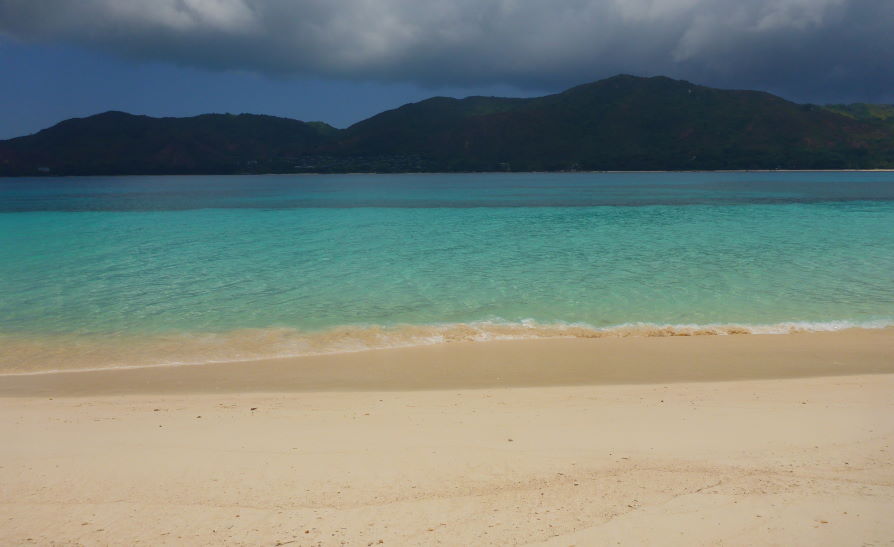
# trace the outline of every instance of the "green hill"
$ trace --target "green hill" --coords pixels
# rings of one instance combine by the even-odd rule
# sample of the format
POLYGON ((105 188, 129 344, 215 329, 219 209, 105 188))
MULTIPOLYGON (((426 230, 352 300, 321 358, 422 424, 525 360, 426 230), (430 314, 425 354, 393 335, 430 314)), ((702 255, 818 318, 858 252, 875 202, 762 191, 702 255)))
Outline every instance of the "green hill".
POLYGON ((0 142, 0 175, 81 174, 400 171, 777 169, 894 168, 894 108, 884 105, 799 105, 764 92, 720 90, 662 77, 644 78, 622 75, 543 97, 524 99, 477 97, 458 99, 438 97, 386 111, 341 131, 319 122, 309 123, 267 116, 204 115, 191 118, 152 118, 115 112, 63 122, 38 134, 0 142))
POLYGON ((86 118, 70 119, 32 135, 0 142, 0 173, 18 175, 46 172, 53 174, 134 174, 268 172, 291 170, 294 158, 301 158, 339 134, 339 130, 318 122, 308 123, 279 117, 246 114, 236 115, 210 114, 187 118, 155 118, 111 111, 86 118))
POLYGON ((426 157, 443 170, 684 169, 815 168, 851 168, 894 165, 894 133, 874 125, 811 105, 799 105, 763 92, 718 90, 661 77, 647 78, 619 76, 552 95, 533 99, 505 99, 474 97, 461 100, 439 98, 411 104, 376 116, 352 126, 338 144, 342 153, 350 155, 372 150, 382 154, 396 149, 426 157))

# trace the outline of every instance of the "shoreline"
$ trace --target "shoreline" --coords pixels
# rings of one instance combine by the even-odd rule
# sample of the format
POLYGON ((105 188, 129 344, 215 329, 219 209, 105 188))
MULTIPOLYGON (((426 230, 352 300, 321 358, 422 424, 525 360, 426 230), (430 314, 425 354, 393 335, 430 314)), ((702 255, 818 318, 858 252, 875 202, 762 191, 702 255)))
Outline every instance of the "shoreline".
POLYGON ((578 338, 555 338, 462 342, 293 357, 188 365, 161 365, 0 375, 0 397, 47 395, 61 396, 154 393, 365 391, 398 391, 580 385, 663 383, 747 380, 894 373, 894 327, 775 335, 744 335, 578 338))
POLYGON ((370 325, 348 325, 316 331, 303 331, 291 328, 241 329, 224 332, 189 332, 139 336, 134 335, 30 336, 26 337, 0 336, 0 344, 6 353, 0 361, 0 377, 188 366, 200 366, 294 359, 384 350, 416 348, 461 343, 578 339, 646 338, 799 334, 894 329, 893 321, 878 320, 864 322, 838 321, 816 322, 784 322, 772 324, 676 324, 630 323, 604 327, 596 327, 581 323, 555 323, 478 321, 454 323, 382 326, 370 325))

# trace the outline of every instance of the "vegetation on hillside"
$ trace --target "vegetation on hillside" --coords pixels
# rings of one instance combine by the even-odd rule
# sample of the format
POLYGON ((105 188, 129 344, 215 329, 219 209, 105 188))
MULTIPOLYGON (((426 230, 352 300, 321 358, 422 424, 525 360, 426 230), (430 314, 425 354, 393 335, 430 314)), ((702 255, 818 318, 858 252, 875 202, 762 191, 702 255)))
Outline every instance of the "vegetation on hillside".
POLYGON ((525 99, 478 97, 459 99, 438 97, 386 111, 341 131, 321 122, 306 122, 269 116, 209 114, 190 118, 153 118, 112 111, 87 118, 68 120, 33 135, 0 142, 0 175, 87 174, 238 173, 592 170, 783 169, 837 169, 894 168, 894 106, 865 104, 820 106, 796 104, 764 92, 720 90, 662 77, 642 78, 621 75, 544 97, 525 99))

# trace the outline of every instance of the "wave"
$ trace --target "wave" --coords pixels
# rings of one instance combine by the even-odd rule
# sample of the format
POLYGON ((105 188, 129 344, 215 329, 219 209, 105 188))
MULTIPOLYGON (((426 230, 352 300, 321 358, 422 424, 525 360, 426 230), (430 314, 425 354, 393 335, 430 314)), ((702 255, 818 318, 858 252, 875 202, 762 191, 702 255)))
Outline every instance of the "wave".
POLYGON ((894 320, 869 321, 787 322, 759 325, 733 324, 686 324, 670 325, 643 323, 631 323, 607 327, 598 327, 577 323, 542 323, 527 320, 519 322, 484 321, 427 325, 371 326, 343 326, 320 331, 305 331, 289 328, 243 329, 220 333, 192 332, 146 335, 36 335, 0 334, 0 375, 15 375, 163 366, 194 365, 340 353, 462 342, 556 338, 598 338, 704 336, 762 334, 787 334, 843 330, 853 328, 876 329, 894 326, 894 320))

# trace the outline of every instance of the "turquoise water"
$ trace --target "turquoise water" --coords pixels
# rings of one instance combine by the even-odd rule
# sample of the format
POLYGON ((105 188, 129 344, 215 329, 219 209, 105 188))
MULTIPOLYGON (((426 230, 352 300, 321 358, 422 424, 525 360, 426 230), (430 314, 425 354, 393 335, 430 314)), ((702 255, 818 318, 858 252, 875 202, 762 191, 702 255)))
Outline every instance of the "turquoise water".
POLYGON ((444 340, 566 335, 653 334, 669 324, 682 333, 703 327, 712 332, 769 332, 894 324, 894 173, 606 173, 602 174, 499 174, 76 178, 64 179, 0 179, 0 366, 4 370, 199 362, 437 342, 444 340))

